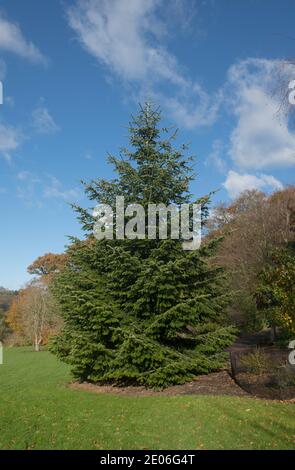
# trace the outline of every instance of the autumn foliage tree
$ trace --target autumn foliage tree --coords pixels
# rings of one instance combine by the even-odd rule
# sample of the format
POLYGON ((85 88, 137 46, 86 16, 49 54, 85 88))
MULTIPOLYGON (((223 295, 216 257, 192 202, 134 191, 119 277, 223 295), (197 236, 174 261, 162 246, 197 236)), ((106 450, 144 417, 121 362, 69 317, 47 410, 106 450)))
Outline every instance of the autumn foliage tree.
POLYGON ((295 243, 289 243, 287 246, 274 250, 267 265, 261 273, 259 277, 259 281, 255 295, 255 299, 259 310, 262 311, 272 327, 274 332, 274 339, 276 336, 276 327, 280 327, 288 335, 290 339, 293 339, 295 332, 295 243))
POLYGON ((67 256, 65 253, 59 254, 51 253, 47 253, 39 257, 26 269, 31 274, 36 276, 40 279, 41 277, 44 282, 49 282, 53 279, 54 275, 58 274, 65 266, 67 261, 67 256))
POLYGON ((13 333, 12 341, 17 344, 33 343, 36 351, 40 349, 40 344, 46 344, 50 336, 58 333, 62 323, 58 302, 52 295, 50 288, 54 278, 65 267, 67 260, 67 254, 60 254, 48 253, 37 258, 27 269, 30 274, 34 275, 34 280, 28 284, 25 288, 21 289, 18 294, 14 299, 9 309, 6 321, 8 325, 13 333))
POLYGON ((24 327, 22 319, 23 318, 22 311, 25 300, 25 290, 21 289, 18 293, 18 295, 14 298, 12 303, 8 311, 6 320, 11 329, 15 334, 18 340, 25 340, 25 336, 24 327))
POLYGON ((223 240, 220 244, 217 251, 217 260, 222 266, 226 267, 229 274, 231 288, 234 294, 231 308, 238 321, 252 329, 258 329, 263 325, 265 320, 263 310, 257 311, 254 296, 261 271, 268 265, 275 249, 284 247, 286 243, 294 241, 295 231, 295 187, 291 186, 287 188, 268 195, 256 190, 244 192, 229 205, 222 204, 216 207, 207 226, 209 239, 213 236, 222 236, 223 240))
POLYGON ((60 318, 58 305, 56 301, 45 283, 35 280, 19 292, 18 296, 14 300, 8 312, 7 318, 7 322, 12 330, 16 335, 19 342, 30 343, 34 345, 35 351, 39 351, 41 345, 47 343, 49 336, 59 331, 61 321, 60 318))

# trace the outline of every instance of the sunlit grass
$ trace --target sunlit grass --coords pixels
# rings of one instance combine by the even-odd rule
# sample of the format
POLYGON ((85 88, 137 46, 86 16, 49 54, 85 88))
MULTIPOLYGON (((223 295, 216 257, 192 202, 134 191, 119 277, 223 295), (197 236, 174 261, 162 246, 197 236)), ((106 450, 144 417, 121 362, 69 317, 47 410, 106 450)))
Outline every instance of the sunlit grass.
POLYGON ((295 405, 236 397, 192 396, 172 397, 164 396, 136 397, 101 394, 71 389, 66 386, 71 379, 69 369, 48 352, 35 353, 25 348, 13 348, 4 351, 4 365, 0 365, 0 449, 7 449, 256 449, 295 449, 295 405))

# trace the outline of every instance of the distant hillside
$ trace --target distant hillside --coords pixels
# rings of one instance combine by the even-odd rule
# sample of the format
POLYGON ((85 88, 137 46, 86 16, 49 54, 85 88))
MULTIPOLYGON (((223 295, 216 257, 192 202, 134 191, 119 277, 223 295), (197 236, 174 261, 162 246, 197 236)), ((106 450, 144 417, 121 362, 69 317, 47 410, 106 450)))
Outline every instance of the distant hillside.
POLYGON ((17 291, 13 291, 5 288, 4 287, 0 287, 0 310, 3 310, 4 312, 8 310, 11 304, 13 298, 17 293, 17 291))

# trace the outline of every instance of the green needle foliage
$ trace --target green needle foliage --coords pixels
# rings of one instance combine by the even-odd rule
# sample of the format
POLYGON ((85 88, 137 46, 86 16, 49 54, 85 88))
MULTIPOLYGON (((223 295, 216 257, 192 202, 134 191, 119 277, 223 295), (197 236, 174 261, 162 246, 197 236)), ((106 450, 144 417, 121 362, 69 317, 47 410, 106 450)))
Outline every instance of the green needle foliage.
MULTIPOLYGON (((73 239, 68 251, 69 261, 67 266, 56 278, 54 289, 62 308, 64 325, 61 335, 53 341, 52 348, 60 358, 71 364, 74 376, 82 381, 123 384, 142 384, 146 386, 162 388, 169 385, 183 383, 198 375, 223 367, 227 356, 223 351, 234 340, 234 330, 228 323, 225 311, 228 300, 224 271, 207 261, 214 255, 218 239, 196 251, 183 251, 181 240, 96 240, 92 234, 94 221, 91 211, 75 206, 80 221, 87 235, 85 240, 73 239)), ((189 158, 185 158, 186 147, 182 146, 180 150, 174 148, 173 143, 176 135, 169 136, 168 130, 159 128, 160 112, 147 103, 132 121, 129 128, 131 150, 122 148, 120 158, 108 157, 118 177, 112 181, 96 180, 84 184, 86 193, 92 202, 108 204, 115 208, 115 196, 124 196, 126 204, 139 203, 146 208, 149 203, 180 204, 190 201, 189 184, 193 177, 189 158)), ((208 208, 209 196, 199 200, 205 216, 208 208)))

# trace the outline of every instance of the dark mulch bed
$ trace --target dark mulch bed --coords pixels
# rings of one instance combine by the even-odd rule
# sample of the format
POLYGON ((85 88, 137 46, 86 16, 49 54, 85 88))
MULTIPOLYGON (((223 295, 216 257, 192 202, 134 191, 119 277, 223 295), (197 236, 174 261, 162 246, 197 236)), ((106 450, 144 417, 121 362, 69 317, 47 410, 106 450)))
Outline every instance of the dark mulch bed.
POLYGON ((237 381, 241 386, 246 391, 257 397, 275 400, 291 400, 295 399, 295 386, 290 386, 280 387, 273 383, 271 376, 268 374, 257 375, 246 373, 240 373, 237 377, 237 381))
POLYGON ((86 390, 98 393, 111 393, 116 395, 135 396, 164 396, 187 395, 218 395, 241 396, 249 396, 247 392, 240 388, 231 377, 227 371, 222 371, 206 375, 198 376, 192 381, 185 384, 172 386, 160 391, 151 390, 140 386, 134 386, 120 387, 87 383, 79 383, 75 382, 70 384, 71 388, 86 390))
POLYGON ((270 344, 266 344, 264 340, 253 345, 253 336, 250 341, 238 341, 230 350, 232 374, 237 384, 243 388, 248 393, 260 398, 279 400, 295 400, 295 367, 290 365, 288 361, 289 350, 278 349, 270 344), (257 351, 257 344, 260 351, 267 357, 271 366, 268 370, 260 374, 251 372, 247 368, 243 363, 243 358, 250 353, 257 351), (289 383, 286 379, 286 375, 292 379, 289 383))

